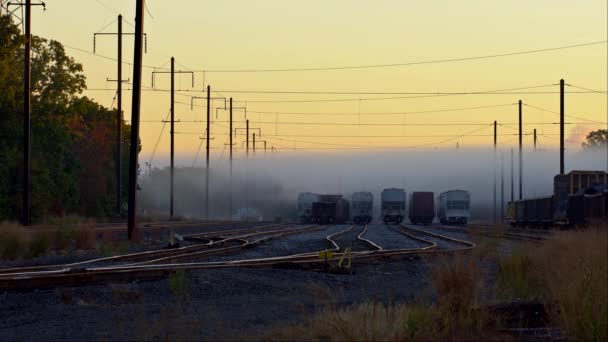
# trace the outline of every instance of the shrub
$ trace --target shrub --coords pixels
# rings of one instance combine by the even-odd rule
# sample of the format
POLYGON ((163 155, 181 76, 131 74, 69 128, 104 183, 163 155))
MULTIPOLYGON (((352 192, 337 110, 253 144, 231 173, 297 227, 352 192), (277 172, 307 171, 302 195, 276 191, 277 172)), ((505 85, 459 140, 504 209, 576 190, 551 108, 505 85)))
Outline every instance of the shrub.
POLYGON ((5 223, 0 224, 0 257, 3 259, 14 260, 24 255, 29 238, 29 232, 23 226, 13 223, 3 222, 5 223))
POLYGON ((44 231, 41 231, 34 234, 30 242, 29 246, 28 257, 34 258, 40 256, 44 255, 48 252, 49 248, 49 238, 48 233, 44 231))
POLYGON ((183 296, 185 292, 186 284, 186 275, 185 270, 180 269, 169 275, 168 279, 169 289, 173 295, 178 296, 183 296))
POLYGON ((75 240, 76 249, 92 249, 96 247, 96 233, 94 224, 88 223, 90 224, 85 224, 78 227, 75 232, 75 236, 76 242, 75 240))

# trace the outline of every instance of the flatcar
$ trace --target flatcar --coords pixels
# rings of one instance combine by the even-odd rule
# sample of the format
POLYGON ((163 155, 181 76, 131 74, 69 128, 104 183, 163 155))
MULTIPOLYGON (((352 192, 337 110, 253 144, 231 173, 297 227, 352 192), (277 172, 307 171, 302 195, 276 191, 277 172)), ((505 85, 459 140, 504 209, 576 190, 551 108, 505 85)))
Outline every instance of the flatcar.
POLYGON ((373 207, 373 194, 370 192, 356 192, 352 194, 351 203, 351 211, 353 218, 354 223, 359 224, 366 224, 372 221, 373 207))

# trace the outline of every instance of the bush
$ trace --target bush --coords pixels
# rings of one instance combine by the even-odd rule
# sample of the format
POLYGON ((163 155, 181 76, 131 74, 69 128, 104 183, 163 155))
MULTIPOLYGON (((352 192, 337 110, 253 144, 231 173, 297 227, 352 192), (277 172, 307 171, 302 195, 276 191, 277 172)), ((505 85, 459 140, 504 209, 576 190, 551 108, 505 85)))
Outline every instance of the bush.
POLYGON ((97 241, 96 235, 95 226, 91 224, 85 224, 76 229, 75 236, 76 242, 75 240, 76 249, 94 249, 96 246, 96 239, 97 241))
POLYGON ((29 241, 29 233, 26 228, 20 225, 12 223, 5 222, 0 225, 0 258, 10 260, 14 260, 20 257, 24 256, 28 241, 29 241))
POLYGON ((183 296, 185 292, 186 284, 186 275, 185 270, 180 269, 169 275, 168 280, 169 288, 172 294, 176 296, 183 296))
POLYGON ((44 255, 48 252, 49 248, 49 237, 47 232, 41 231, 34 234, 30 242, 29 246, 28 257, 34 258, 40 256, 44 255))

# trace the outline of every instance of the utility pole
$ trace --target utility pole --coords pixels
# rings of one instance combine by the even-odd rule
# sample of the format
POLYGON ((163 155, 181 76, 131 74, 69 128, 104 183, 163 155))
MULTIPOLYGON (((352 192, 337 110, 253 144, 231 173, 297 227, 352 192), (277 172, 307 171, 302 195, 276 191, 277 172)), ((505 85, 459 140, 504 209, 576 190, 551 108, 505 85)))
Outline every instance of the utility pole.
POLYGON ((497 193, 496 160, 497 137, 497 121, 495 120, 493 125, 494 127, 494 137, 493 160, 493 166, 492 164, 494 182, 493 183, 493 220, 495 225, 497 222, 497 193))
POLYGON ((255 156, 256 142, 256 133, 253 133, 253 153, 255 156))
POLYGON ((174 65, 175 61, 174 57, 171 57, 171 79, 170 81, 171 85, 170 102, 171 100, 170 111, 170 219, 172 219, 174 214, 174 131, 174 113, 175 105, 174 101, 175 91, 174 85, 175 87, 175 69, 174 65))
POLYGON ((266 140, 262 141, 264 142, 264 154, 266 154, 267 148, 267 141, 266 140))
POLYGON ((26 38, 24 54, 24 139, 23 143, 24 147, 24 166, 23 213, 23 225, 30 225, 30 215, 29 211, 30 207, 30 149, 31 151, 30 140, 31 102, 31 5, 32 7, 31 0, 26 0, 25 7, 25 36, 26 38))
POLYGON ((246 151, 247 157, 249 154, 249 119, 247 119, 246 122, 246 151))
POLYGON ((514 155, 513 148, 511 148, 511 179, 510 183, 511 187, 511 202, 515 201, 514 200, 514 155))
POLYGON ((142 60, 143 56, 142 52, 144 23, 144 0, 136 0, 135 36, 134 53, 133 63, 134 63, 133 71, 132 106, 130 154, 128 194, 128 237, 130 241, 134 239, 133 233, 136 229, 135 215, 136 209, 137 173, 138 167, 139 133, 140 117, 141 95, 141 82, 142 60))
POLYGON ((163 74, 170 73, 170 206, 169 211, 170 219, 172 219, 174 215, 174 144, 174 138, 175 132, 174 128, 175 118, 175 74, 187 73, 192 75, 192 87, 194 87, 194 73, 190 71, 175 71, 175 58, 171 56, 170 67, 170 71, 152 71, 152 88, 154 88, 156 74, 163 74))
POLYGON ((560 174, 564 174, 565 170, 564 163, 564 152, 565 148, 564 143, 564 81, 562 78, 560 81, 560 174))
POLYGON ((231 96, 229 103, 230 107, 229 116, 229 139, 230 151, 229 156, 230 162, 229 160, 230 176, 230 188, 229 190, 230 194, 229 219, 231 218, 233 210, 233 200, 232 196, 233 196, 232 192, 233 184, 233 101, 231 96))
POLYGON ((534 150, 536 150, 537 146, 537 131, 536 127, 533 131, 533 136, 534 146, 534 150))
POLYGON ((206 125, 207 129, 206 134, 207 132, 206 139, 206 161, 205 184, 205 219, 209 221, 209 180, 210 164, 209 166, 210 158, 209 160, 210 154, 210 104, 211 100, 210 95, 210 87, 208 84, 207 89, 207 116, 206 125))
POLYGON ((24 156, 23 161, 24 165, 23 172, 23 204, 22 221, 23 225, 30 225, 30 159, 31 155, 30 138, 31 106, 31 6, 41 6, 45 9, 45 3, 36 4, 32 4, 30 0, 26 0, 25 3, 8 3, 7 7, 11 5, 21 6, 25 6, 25 16, 24 20, 25 30, 24 65, 24 76, 23 97, 24 105, 23 109, 24 115, 23 136, 24 156))
POLYGON ((121 212, 121 158, 122 136, 121 138, 122 130, 122 54, 122 15, 118 15, 118 49, 117 81, 117 108, 116 141, 116 160, 115 164, 116 170, 116 211, 119 216, 121 212))
POLYGON ((523 167, 522 142, 523 142, 522 137, 522 102, 520 99, 518 103, 519 113, 519 200, 523 199, 523 167))
POLYGON ((501 196, 500 194, 501 200, 501 212, 500 210, 501 216, 501 223, 504 223, 504 153, 505 152, 501 151, 501 196))
MULTIPOLYGON (((106 80, 110 82, 117 82, 117 105, 116 128, 116 146, 115 157, 116 199, 116 211, 120 216, 121 210, 121 193, 122 171, 122 161, 121 157, 122 151, 122 84, 130 80, 122 80, 122 66, 123 62, 122 55, 122 51, 123 35, 135 35, 135 33, 123 33, 122 26, 123 20, 122 15, 118 15, 117 22, 117 33, 112 33, 100 32, 94 33, 94 53, 96 53, 96 37, 99 35, 117 35, 117 77, 115 80, 109 79, 106 80)), ((147 42, 146 35, 144 32, 144 51, 145 53, 147 42)))

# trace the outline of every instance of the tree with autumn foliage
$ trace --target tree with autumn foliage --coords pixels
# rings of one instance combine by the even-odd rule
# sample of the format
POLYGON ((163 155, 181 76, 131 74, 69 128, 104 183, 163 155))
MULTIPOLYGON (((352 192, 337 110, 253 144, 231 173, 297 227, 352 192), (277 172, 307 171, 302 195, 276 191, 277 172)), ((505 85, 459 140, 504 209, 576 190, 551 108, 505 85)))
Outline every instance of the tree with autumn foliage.
MULTIPOLYGON (((116 111, 106 108, 86 97, 80 95, 86 86, 82 65, 66 54, 64 47, 59 42, 32 36, 31 159, 31 213, 33 221, 43 221, 47 217, 72 213, 88 216, 103 217, 112 216, 115 200, 115 158, 115 129, 116 111)), ((0 15, 0 105, 0 219, 18 219, 22 213, 23 155, 23 51, 24 37, 8 15, 0 15)), ((130 126, 123 122, 122 166, 128 170, 128 157, 130 126)), ((127 172, 123 172, 124 190, 128 181, 127 172)))
POLYGON ((608 140, 608 129, 599 129, 591 132, 586 136, 586 140, 582 143, 582 147, 586 149, 593 149, 603 147, 605 147, 608 140))

